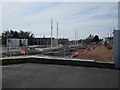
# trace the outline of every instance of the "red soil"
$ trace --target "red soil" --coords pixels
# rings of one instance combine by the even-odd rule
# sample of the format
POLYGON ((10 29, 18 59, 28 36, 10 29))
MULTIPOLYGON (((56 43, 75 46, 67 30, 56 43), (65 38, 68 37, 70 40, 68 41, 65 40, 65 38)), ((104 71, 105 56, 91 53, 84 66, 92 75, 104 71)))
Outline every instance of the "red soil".
POLYGON ((104 45, 101 45, 99 46, 94 45, 90 47, 91 48, 80 50, 78 50, 77 53, 75 51, 74 56, 76 56, 78 58, 90 59, 94 59, 96 61, 108 62, 112 62, 112 57, 113 55, 112 50, 108 50, 104 45))

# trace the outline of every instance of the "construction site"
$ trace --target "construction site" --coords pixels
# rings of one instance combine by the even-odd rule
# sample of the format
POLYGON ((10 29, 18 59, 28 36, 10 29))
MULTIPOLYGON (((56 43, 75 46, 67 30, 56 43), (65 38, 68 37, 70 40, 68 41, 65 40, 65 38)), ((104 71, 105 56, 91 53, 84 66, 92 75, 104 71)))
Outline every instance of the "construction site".
POLYGON ((18 56, 23 55, 44 55, 56 57, 73 58, 88 60, 91 60, 105 62, 114 62, 112 61, 113 55, 113 38, 111 36, 106 39, 106 41, 100 40, 98 36, 97 37, 98 40, 96 41, 93 39, 97 36, 92 36, 90 33, 90 36, 83 40, 80 40, 79 42, 78 35, 78 31, 75 30, 75 40, 71 41, 70 41, 67 39, 59 39, 59 33, 58 21, 57 24, 57 34, 55 39, 53 36, 53 23, 51 19, 51 38, 47 38, 43 37, 44 38, 34 38, 29 40, 27 39, 11 38, 7 38, 1 42, 7 43, 5 44, 7 45, 2 45, 2 57, 18 56))
MULTIPOLYGON (((63 44, 59 43, 58 35, 58 31, 57 33, 57 37, 58 38, 54 39, 52 33, 53 26, 52 28, 52 19, 51 21, 51 38, 47 41, 46 45, 29 45, 26 43, 28 39, 12 39, 14 38, 7 39, 7 43, 8 43, 6 47, 4 46, 1 48, 2 52, 2 56, 0 59, 0 63, 2 63, 2 87, 5 88, 118 88, 118 71, 119 67, 118 56, 116 56, 118 58, 114 59, 112 59, 118 54, 114 54, 117 52, 115 48, 118 50, 118 46, 115 46, 115 42, 119 41, 115 41, 116 40, 118 40, 118 37, 113 37, 117 39, 114 39, 114 43, 113 42, 113 38, 109 38, 106 42, 99 41, 95 42, 91 42, 91 35, 84 41, 78 42, 77 37, 75 38, 74 43, 75 44, 66 44, 66 38, 64 43, 63 44), (12 41, 13 43, 10 42, 12 41), (23 45, 21 46, 18 45, 23 45)), ((58 22, 57 24, 57 32, 58 30, 58 22)), ((38 39, 36 40, 40 40, 42 39, 38 39)))

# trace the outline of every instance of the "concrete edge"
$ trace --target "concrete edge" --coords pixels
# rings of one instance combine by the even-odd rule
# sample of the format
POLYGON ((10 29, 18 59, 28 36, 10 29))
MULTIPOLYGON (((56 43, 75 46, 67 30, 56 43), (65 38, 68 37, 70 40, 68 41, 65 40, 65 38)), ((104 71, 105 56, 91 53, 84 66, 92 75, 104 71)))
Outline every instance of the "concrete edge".
POLYGON ((35 63, 46 64, 61 65, 77 66, 86 67, 101 68, 110 69, 118 69, 116 68, 115 68, 115 64, 113 63, 104 63, 100 62, 102 63, 97 62, 83 61, 74 60, 70 60, 66 59, 68 60, 64 60, 60 59, 62 60, 58 59, 60 60, 44 58, 30 57, 22 57, 24 58, 20 57, 22 58, 10 58, 12 59, 8 58, 0 60, 0 63, 2 63, 2 65, 16 64, 27 63, 35 63))

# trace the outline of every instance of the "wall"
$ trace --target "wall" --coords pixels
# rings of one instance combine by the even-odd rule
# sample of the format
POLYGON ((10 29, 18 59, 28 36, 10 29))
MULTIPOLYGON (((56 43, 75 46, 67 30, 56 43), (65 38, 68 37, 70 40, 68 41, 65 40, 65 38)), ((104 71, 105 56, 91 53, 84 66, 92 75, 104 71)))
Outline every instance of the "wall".
POLYGON ((6 40, 7 46, 12 47, 20 46, 20 39, 21 41, 21 43, 24 45, 22 46, 27 46, 28 44, 28 40, 26 39, 22 39, 13 38, 9 38, 6 40))
POLYGON ((116 68, 120 68, 120 30, 114 30, 113 44, 113 58, 116 68))

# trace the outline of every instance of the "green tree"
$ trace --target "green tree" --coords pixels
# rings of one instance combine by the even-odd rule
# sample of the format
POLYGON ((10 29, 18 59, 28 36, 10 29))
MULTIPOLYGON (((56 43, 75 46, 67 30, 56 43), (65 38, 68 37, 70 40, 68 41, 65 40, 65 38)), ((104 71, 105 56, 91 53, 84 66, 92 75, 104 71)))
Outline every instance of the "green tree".
POLYGON ((93 39, 94 42, 98 42, 99 41, 99 37, 100 36, 96 35, 95 36, 93 39))
POLYGON ((25 31, 21 30, 18 32, 19 31, 8 30, 7 31, 3 31, 2 34, 2 44, 5 45, 6 45, 6 39, 9 38, 16 38, 25 39, 29 39, 30 37, 30 39, 34 38, 34 34, 28 31, 25 31))
POLYGON ((33 33, 27 31, 25 32, 21 30, 20 29, 20 33, 19 31, 20 38, 25 38, 26 39, 30 38, 34 38, 34 37, 33 33))

